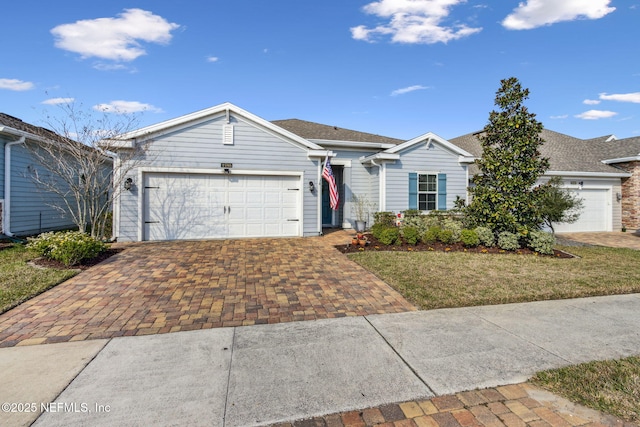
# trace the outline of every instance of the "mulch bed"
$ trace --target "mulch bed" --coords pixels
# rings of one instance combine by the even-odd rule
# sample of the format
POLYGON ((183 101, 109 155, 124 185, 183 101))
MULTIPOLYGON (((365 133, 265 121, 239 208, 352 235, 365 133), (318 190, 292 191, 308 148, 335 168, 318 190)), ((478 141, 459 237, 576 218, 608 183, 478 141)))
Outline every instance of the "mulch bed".
POLYGON ((123 248, 109 248, 94 258, 90 259, 84 260, 77 265, 71 266, 66 266, 60 262, 48 259, 42 257, 34 259, 30 262, 39 267, 52 268, 62 270, 66 269, 75 270, 85 270, 100 263, 101 262, 123 251, 123 248))
POLYGON ((506 251, 497 247, 486 247, 481 245, 477 247, 465 247, 462 243, 446 244, 438 242, 430 244, 425 244, 420 242, 415 245, 410 245, 406 243, 391 245, 384 245, 376 239, 370 234, 364 234, 367 238, 367 242, 366 246, 354 245, 350 243, 335 246, 341 253, 355 253, 365 251, 383 251, 406 252, 438 251, 441 252, 462 252, 488 254, 510 254, 529 255, 562 258, 575 258, 574 255, 554 249, 554 255, 546 255, 537 253, 527 248, 519 249, 515 251, 506 251))

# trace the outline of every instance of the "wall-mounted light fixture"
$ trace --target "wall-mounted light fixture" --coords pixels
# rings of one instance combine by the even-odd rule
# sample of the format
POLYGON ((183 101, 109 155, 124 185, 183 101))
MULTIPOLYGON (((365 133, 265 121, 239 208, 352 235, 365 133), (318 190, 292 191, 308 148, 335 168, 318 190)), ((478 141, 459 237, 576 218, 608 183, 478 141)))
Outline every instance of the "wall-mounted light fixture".
POLYGON ((578 184, 579 190, 582 190, 584 185, 584 181, 579 181, 578 184))
POLYGON ((622 194, 619 192, 616 193, 616 198, 617 202, 620 202, 622 198, 622 194))
POLYGON ((124 185, 123 185, 125 190, 129 191, 132 189, 133 185, 133 179, 130 177, 124 181, 124 185))
POLYGON ((224 168, 224 173, 226 174, 230 174, 231 172, 229 168, 224 168))
POLYGON ((309 190, 312 194, 315 190, 315 186, 313 181, 309 181, 309 190))

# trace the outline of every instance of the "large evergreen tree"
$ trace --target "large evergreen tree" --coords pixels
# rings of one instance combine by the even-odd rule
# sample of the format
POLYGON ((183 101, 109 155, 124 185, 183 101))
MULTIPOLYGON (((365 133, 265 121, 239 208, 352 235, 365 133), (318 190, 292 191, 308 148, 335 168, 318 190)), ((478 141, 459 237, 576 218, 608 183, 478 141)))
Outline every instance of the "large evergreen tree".
POLYGON ((472 224, 489 226, 495 232, 506 231, 525 234, 530 230, 539 228, 543 221, 541 215, 540 204, 541 190, 535 186, 537 180, 549 167, 548 159, 542 158, 539 149, 544 142, 540 135, 543 125, 535 119, 535 114, 529 112, 523 104, 529 94, 529 89, 523 89, 518 79, 512 77, 501 81, 501 88, 496 92, 495 104, 500 110, 490 112, 488 123, 479 137, 483 150, 482 158, 475 160, 481 172, 473 177, 473 185, 470 189, 472 200, 466 211, 469 220, 472 224))

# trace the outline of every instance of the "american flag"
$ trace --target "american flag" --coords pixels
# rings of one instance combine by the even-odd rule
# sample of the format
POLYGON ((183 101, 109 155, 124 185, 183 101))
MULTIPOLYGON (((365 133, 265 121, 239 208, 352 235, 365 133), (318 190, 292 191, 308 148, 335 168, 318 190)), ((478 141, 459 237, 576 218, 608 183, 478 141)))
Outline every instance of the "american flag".
POLYGON ((329 158, 327 156, 322 173, 323 178, 327 181, 329 185, 330 201, 330 206, 332 210, 338 210, 339 196, 335 178, 330 164, 329 158))

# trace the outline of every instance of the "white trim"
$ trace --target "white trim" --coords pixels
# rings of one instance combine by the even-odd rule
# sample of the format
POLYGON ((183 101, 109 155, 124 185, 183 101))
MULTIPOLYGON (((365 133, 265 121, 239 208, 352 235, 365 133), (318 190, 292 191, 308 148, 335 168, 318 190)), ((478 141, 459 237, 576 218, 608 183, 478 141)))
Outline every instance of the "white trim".
POLYGON ((318 157, 321 158, 326 158, 327 156, 331 157, 335 156, 335 153, 333 153, 329 150, 309 150, 306 155, 310 158, 318 157))
POLYGON ((317 223, 318 235, 322 235, 322 199, 323 195, 322 174, 322 165, 323 163, 321 159, 318 159, 317 174, 316 181, 317 203, 316 202, 317 208, 317 223))
POLYGON ((346 159, 332 158, 331 161, 331 165, 342 166, 344 169, 344 167, 351 168, 352 166, 352 160, 350 159, 346 159))
POLYGON ((382 212, 386 211, 386 163, 382 163, 379 168, 380 179, 379 182, 380 187, 379 188, 379 201, 380 211, 382 212))
MULTIPOLYGON (((169 167, 140 167, 138 172, 147 173, 175 173, 198 174, 221 174, 225 176, 224 169, 197 168, 169 167)), ((250 175, 273 176, 295 176, 304 175, 304 172, 294 171, 253 170, 241 170, 231 169, 230 175, 250 175)))
POLYGON ((603 160, 601 162, 605 164, 621 163, 625 162, 640 161, 640 153, 639 155, 630 157, 619 158, 603 160))
POLYGON ((435 209, 431 210, 420 210, 424 212, 438 211, 438 198, 439 194, 438 190, 439 184, 439 175, 443 173, 440 171, 416 171, 417 176, 416 189, 416 202, 417 210, 419 210, 419 202, 420 204, 419 195, 422 194, 435 194, 435 209), (431 175, 436 177, 436 191, 425 191, 421 192, 419 189, 420 183, 419 179, 420 175, 431 175))
POLYGON ((271 171, 249 170, 232 170, 231 174, 226 174, 223 169, 176 168, 166 167, 139 167, 138 173, 138 241, 143 241, 144 235, 144 182, 145 174, 152 173, 200 174, 207 175, 231 176, 235 175, 242 176, 274 176, 299 177, 300 190, 298 196, 298 206, 299 224, 298 237, 304 236, 304 192, 306 188, 304 185, 304 172, 286 171, 271 171))
MULTIPOLYGON (((119 188, 112 191, 116 192, 112 200, 113 204, 112 231, 112 238, 119 238, 121 211, 121 200, 123 189, 119 188)), ((113 163, 112 173, 114 178, 113 181, 118 183, 122 186, 124 183, 120 178, 122 162, 119 156, 115 156, 113 163)))
POLYGON ((469 167, 465 165, 465 176, 466 174, 465 181, 466 185, 465 186, 465 204, 468 205, 470 201, 470 194, 469 189, 470 185, 469 178, 470 176, 469 171, 469 167))
POLYGON ((310 138, 308 140, 319 145, 324 147, 347 148, 359 151, 363 150, 368 151, 372 149, 384 150, 395 147, 398 144, 385 143, 363 142, 341 141, 334 140, 314 139, 310 138))
POLYGON ((633 175, 630 173, 622 172, 618 173, 600 172, 591 172, 569 171, 548 171, 543 174, 543 176, 568 176, 577 177, 584 176, 582 177, 603 178, 617 178, 630 177, 633 175))
POLYGON ((374 162, 381 162, 392 161, 394 162, 400 158, 400 154, 391 154, 384 151, 368 156, 363 156, 358 159, 363 164, 372 164, 377 166, 374 162))

